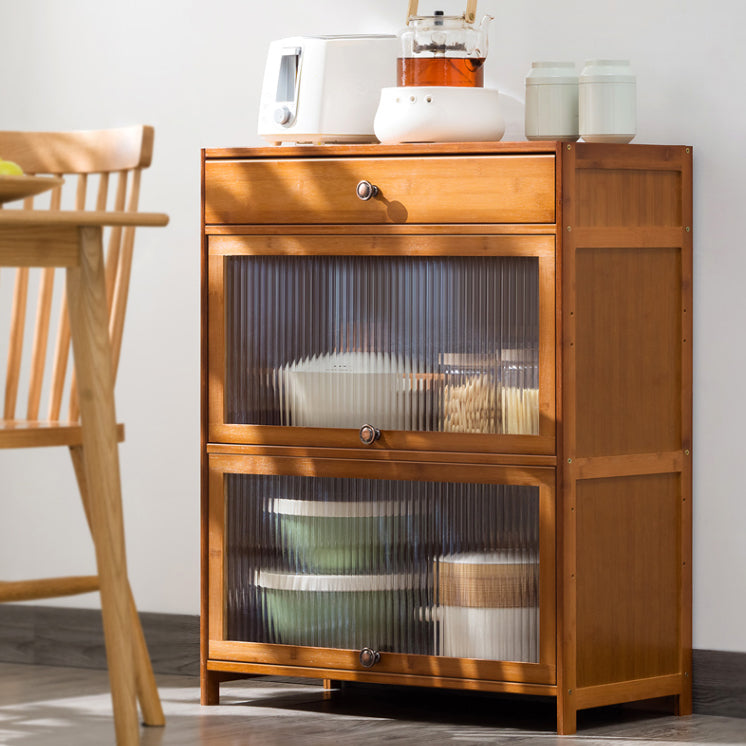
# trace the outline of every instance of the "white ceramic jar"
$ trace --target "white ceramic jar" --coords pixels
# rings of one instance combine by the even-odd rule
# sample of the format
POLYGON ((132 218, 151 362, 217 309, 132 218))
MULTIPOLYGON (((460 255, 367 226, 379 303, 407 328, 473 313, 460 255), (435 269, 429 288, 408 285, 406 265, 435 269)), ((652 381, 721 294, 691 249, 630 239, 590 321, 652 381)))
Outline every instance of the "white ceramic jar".
POLYGON ((579 79, 579 132, 584 141, 606 143, 629 143, 636 135, 636 81, 628 60, 593 60, 586 62, 579 79))
POLYGON ((551 139, 573 141, 577 140, 579 135, 578 104, 578 78, 573 62, 542 62, 533 62, 526 79, 525 133, 527 140, 536 140, 551 139))

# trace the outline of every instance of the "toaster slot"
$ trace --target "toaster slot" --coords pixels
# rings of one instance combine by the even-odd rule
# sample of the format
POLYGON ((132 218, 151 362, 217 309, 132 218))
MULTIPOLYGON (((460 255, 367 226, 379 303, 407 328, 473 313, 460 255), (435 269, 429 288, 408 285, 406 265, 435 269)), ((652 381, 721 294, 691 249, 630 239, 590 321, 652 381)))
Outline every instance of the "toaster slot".
POLYGON ((275 101, 277 105, 274 112, 274 119, 279 124, 287 126, 293 122, 297 113, 298 84, 302 47, 285 47, 281 51, 275 101))

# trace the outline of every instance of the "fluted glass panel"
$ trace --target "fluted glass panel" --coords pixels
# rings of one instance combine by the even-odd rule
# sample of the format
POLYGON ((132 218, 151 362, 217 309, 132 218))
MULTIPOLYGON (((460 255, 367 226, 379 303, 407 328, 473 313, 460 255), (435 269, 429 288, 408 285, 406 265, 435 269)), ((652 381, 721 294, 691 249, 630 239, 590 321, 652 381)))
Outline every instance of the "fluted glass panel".
POLYGON ((228 639, 295 645, 353 649, 367 648, 402 653, 537 662, 539 645, 539 496, 537 487, 498 485, 256 475, 225 475, 226 618, 228 639))
POLYGON ((317 427, 358 428, 367 421, 385 429, 451 432, 537 434, 539 426, 538 375, 539 324, 538 259, 531 257, 241 257, 226 259, 226 331, 225 418, 229 423, 317 427))

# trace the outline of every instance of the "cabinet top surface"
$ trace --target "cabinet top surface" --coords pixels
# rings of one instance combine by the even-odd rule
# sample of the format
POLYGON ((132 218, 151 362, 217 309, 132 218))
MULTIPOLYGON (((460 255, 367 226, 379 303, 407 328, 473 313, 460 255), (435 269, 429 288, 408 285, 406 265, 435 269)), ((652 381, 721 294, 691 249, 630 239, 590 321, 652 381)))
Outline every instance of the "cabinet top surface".
POLYGON ((204 148, 204 157, 208 159, 241 158, 288 158, 399 156, 414 155, 541 154, 557 154, 568 148, 600 155, 644 150, 652 152, 668 150, 672 146, 632 144, 613 145, 582 143, 568 143, 557 141, 522 141, 516 142, 417 143, 412 144, 384 145, 380 144, 312 145, 248 147, 204 148))
POLYGON ((552 141, 534 142, 478 142, 456 143, 416 143, 391 145, 373 144, 305 145, 292 145, 253 147, 205 148, 206 158, 226 158, 249 157, 257 158, 298 157, 385 156, 444 154, 476 154, 555 153, 560 143, 552 141))

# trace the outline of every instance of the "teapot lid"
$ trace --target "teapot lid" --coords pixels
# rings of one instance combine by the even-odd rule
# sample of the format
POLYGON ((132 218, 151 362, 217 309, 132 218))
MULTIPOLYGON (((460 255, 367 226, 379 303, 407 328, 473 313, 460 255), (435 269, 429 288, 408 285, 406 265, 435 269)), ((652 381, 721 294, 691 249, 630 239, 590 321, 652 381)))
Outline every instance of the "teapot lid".
MULTIPOLYGON (((476 17, 476 12, 477 0, 467 0, 467 4, 466 9, 463 15, 463 20, 468 24, 474 24, 476 17)), ((409 0, 407 23, 412 19, 418 17, 418 0, 409 0)))

